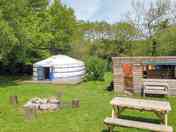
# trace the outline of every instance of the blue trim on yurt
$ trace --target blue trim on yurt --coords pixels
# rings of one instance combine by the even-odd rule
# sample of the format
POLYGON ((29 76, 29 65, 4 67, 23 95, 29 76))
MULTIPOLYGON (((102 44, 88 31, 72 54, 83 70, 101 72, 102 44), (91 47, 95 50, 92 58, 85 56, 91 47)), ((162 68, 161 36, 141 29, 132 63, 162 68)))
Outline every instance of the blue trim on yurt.
POLYGON ((54 80, 54 75, 53 68, 50 67, 49 78, 49 80, 54 80))

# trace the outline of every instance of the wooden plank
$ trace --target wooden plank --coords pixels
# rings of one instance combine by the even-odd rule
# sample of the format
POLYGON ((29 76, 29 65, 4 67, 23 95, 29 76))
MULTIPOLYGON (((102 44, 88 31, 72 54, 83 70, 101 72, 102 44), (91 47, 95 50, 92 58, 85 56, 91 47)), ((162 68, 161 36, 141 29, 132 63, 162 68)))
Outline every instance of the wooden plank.
POLYGON ((170 111, 171 111, 171 107, 169 102, 165 101, 158 101, 150 100, 138 99, 123 97, 115 97, 110 103, 113 105, 121 107, 124 107, 134 109, 149 111, 154 111, 166 113, 170 111))
POLYGON ((165 125, 156 124, 143 122, 135 121, 128 120, 117 118, 115 118, 107 117, 104 121, 105 124, 115 126, 113 125, 118 126, 126 127, 135 128, 144 129, 153 131, 164 132, 173 132, 173 128, 169 126, 166 127, 165 125))
POLYGON ((168 83, 158 82, 151 81, 149 82, 144 82, 144 86, 162 86, 168 88, 169 87, 168 83))
POLYGON ((163 94, 162 95, 164 94, 165 95, 169 93, 167 91, 159 90, 144 90, 144 93, 153 94, 161 94, 159 95, 163 94))
POLYGON ((165 91, 167 89, 163 86, 144 86, 144 89, 148 89, 151 90, 149 89, 154 90, 161 90, 165 91))

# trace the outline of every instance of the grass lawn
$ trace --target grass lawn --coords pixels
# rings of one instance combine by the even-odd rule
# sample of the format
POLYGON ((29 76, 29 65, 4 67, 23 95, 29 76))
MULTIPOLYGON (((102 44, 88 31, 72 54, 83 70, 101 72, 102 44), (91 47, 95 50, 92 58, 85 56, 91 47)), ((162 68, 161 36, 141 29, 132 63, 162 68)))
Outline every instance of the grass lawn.
MULTIPOLYGON (((108 102, 116 95, 112 92, 107 92, 105 89, 110 82, 112 78, 110 72, 105 76, 106 80, 101 82, 98 81, 84 82, 78 85, 70 86, 66 85, 66 86, 46 84, 27 84, 17 83, 14 78, 10 78, 0 77, 0 132, 106 132, 106 128, 103 123, 104 118, 111 115, 111 106, 108 102), (25 102, 34 97, 44 97, 55 96, 59 91, 64 93, 62 100, 66 101, 70 101, 75 98, 80 98, 80 108, 76 109, 69 108, 65 108, 59 111, 55 112, 46 112, 38 114, 36 119, 30 121, 26 120, 24 116, 22 107, 25 103, 25 102), (19 106, 14 107, 9 104, 9 95, 17 95, 19 98, 19 106)), ((176 97, 169 97, 167 98, 154 98, 157 99, 167 100, 171 103, 172 109, 172 113, 171 111, 168 118, 169 120, 169 125, 173 126, 176 131, 176 97)), ((158 118, 153 114, 147 112, 129 111, 125 111, 123 115, 129 115, 133 117, 139 117, 143 118, 148 119, 154 122, 158 122, 158 118)), ((115 128, 114 131, 117 132, 143 132, 144 130, 124 128, 115 128)))

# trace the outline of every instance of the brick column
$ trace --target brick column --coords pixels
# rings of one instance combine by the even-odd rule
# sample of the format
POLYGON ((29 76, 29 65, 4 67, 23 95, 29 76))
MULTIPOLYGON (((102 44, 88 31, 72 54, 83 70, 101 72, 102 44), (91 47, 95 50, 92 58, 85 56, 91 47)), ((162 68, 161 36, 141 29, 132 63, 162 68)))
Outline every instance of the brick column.
POLYGON ((141 64, 134 64, 133 67, 133 82, 134 92, 139 93, 141 93, 143 82, 143 68, 141 64))
POLYGON ((124 77, 123 73, 123 69, 121 64, 117 64, 113 66, 113 76, 114 90, 116 92, 122 92, 124 89, 124 79, 123 75, 124 77))

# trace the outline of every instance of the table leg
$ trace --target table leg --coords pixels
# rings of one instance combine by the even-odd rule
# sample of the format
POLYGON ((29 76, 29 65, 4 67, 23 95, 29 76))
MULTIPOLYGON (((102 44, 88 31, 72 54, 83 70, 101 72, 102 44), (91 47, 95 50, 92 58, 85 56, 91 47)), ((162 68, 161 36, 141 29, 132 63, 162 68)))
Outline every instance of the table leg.
POLYGON ((168 124, 168 117, 166 113, 164 116, 164 121, 166 128, 168 124))
POLYGON ((164 124, 167 128, 168 124, 168 117, 167 113, 157 113, 156 111, 156 113, 161 120, 161 124, 164 124))
POLYGON ((117 118, 117 115, 115 106, 112 106, 112 118, 117 118))
POLYGON ((153 113, 157 114, 155 115, 159 117, 160 121, 161 124, 165 124, 165 113, 155 112, 153 113))

